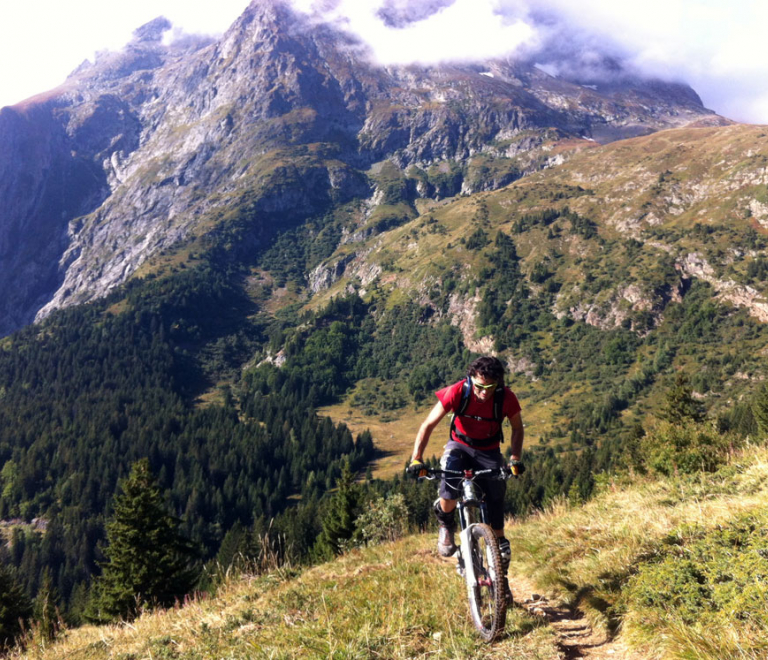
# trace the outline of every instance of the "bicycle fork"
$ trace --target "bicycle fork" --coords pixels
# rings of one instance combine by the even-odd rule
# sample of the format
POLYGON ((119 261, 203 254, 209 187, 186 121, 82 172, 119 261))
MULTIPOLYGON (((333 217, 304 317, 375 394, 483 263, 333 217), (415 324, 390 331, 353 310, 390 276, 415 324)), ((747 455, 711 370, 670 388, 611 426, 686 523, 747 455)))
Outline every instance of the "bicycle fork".
MULTIPOLYGON (((467 488, 466 484, 473 486, 470 482, 465 482, 465 490, 467 499, 459 502, 457 506, 461 531, 459 535, 460 543, 456 554, 457 560, 457 573, 467 580, 467 584, 478 585, 478 578, 475 574, 473 561, 471 556, 464 556, 471 553, 472 544, 471 535, 474 524, 474 509, 479 509, 480 520, 486 523, 487 515, 487 510, 485 502, 478 499, 473 491, 467 488)), ((482 575, 481 581, 487 579, 482 575)))
POLYGON ((466 549, 467 553, 471 553, 472 543, 470 537, 474 523, 459 533, 460 540, 460 545, 456 552, 457 564, 456 570, 459 575, 467 580, 467 583, 476 586, 490 586, 498 577, 491 568, 490 576, 483 575, 479 576, 475 575, 474 564, 470 556, 466 562, 462 550, 466 549))

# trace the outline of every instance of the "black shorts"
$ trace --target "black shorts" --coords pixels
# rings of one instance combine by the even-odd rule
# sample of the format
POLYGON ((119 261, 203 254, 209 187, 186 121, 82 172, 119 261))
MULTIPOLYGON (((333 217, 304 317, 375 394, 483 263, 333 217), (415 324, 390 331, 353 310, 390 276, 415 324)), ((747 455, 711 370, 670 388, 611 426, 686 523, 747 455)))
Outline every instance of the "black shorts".
MULTIPOLYGON (((473 448, 451 440, 446 444, 444 453, 441 459, 441 468, 448 470, 463 471, 469 469, 477 470, 497 468, 504 465, 504 459, 499 448, 487 451, 473 448)), ((506 489, 506 484, 505 480, 479 478, 475 483, 484 491, 491 527, 495 529, 502 529, 504 525, 504 497, 506 489)), ((438 495, 442 498, 452 500, 458 499, 462 478, 458 477, 444 476, 441 481, 438 495)))

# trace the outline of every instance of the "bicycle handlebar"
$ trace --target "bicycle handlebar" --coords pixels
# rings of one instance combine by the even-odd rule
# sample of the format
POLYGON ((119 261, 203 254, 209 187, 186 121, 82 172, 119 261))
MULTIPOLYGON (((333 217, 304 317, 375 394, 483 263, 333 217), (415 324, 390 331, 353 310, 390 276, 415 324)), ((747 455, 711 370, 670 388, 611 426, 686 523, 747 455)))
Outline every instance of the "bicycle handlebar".
POLYGON ((433 480, 442 475, 466 478, 471 480, 482 477, 488 477, 500 480, 506 480, 513 477, 517 478, 507 466, 498 467, 475 471, 471 470, 464 471, 450 470, 439 468, 435 468, 424 466, 423 470, 428 473, 425 477, 418 477, 421 479, 433 480))

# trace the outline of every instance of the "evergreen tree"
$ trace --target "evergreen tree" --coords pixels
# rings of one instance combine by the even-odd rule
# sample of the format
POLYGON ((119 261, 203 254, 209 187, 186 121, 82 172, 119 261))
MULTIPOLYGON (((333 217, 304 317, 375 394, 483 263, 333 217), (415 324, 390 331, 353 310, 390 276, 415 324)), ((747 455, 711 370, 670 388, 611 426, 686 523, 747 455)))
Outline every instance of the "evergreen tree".
POLYGON ((148 458, 134 463, 130 476, 120 484, 122 491, 115 499, 113 519, 107 524, 108 547, 104 550, 107 560, 102 566, 104 572, 96 582, 94 610, 89 617, 98 620, 135 617, 140 606, 169 606, 192 590, 199 571, 193 567, 194 551, 191 543, 178 532, 179 520, 166 512, 159 489, 150 471, 148 458))
POLYGON ((52 579, 50 570, 47 566, 43 571, 41 587, 35 599, 34 608, 34 618, 39 627, 39 634, 42 639, 46 641, 53 640, 59 627, 58 601, 59 597, 56 588, 52 583, 52 579))
POLYGON ((768 385, 763 384, 759 390, 752 403, 752 414, 756 423, 759 434, 764 437, 768 436, 768 385))
POLYGON ((355 484, 349 461, 345 460, 342 467, 342 472, 337 482, 337 491, 331 498, 322 523, 322 531, 317 541, 316 550, 320 557, 328 558, 342 553, 344 549, 344 542, 352 538, 355 531, 354 524, 360 497, 359 490, 355 484))
POLYGON ((248 532, 238 520, 225 534, 218 552, 214 560, 207 565, 206 572, 212 580, 212 584, 221 582, 230 571, 239 572, 245 570, 253 559, 252 539, 248 532))
POLYGON ((675 385, 667 392, 664 403, 659 414, 661 418, 674 424, 678 424, 686 421, 701 422, 704 418, 704 410, 702 404, 694 399, 692 395, 692 390, 686 377, 682 374, 678 374, 676 378, 675 385))
POLYGON ((90 593, 87 585, 83 582, 79 582, 72 588, 66 619, 67 623, 76 626, 84 623, 85 615, 89 608, 89 603, 90 593))
POLYGON ((0 564, 0 651, 9 648, 23 631, 24 626, 32 613, 32 605, 21 587, 16 580, 10 568, 0 564))

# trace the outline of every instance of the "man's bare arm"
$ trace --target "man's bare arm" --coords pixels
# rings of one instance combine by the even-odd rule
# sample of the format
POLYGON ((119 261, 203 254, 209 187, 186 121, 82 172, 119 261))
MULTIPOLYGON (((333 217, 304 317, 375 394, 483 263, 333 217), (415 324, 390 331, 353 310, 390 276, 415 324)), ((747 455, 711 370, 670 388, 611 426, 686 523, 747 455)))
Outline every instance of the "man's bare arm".
POLYGON ((418 431, 414 445, 412 456, 412 460, 422 460, 424 451, 426 448, 432 432, 447 413, 441 402, 438 401, 430 412, 418 431))
POLYGON ((510 418, 511 427, 512 427, 511 450, 511 460, 520 460, 522 451, 524 436, 524 428, 521 416, 519 412, 517 414, 510 418))

